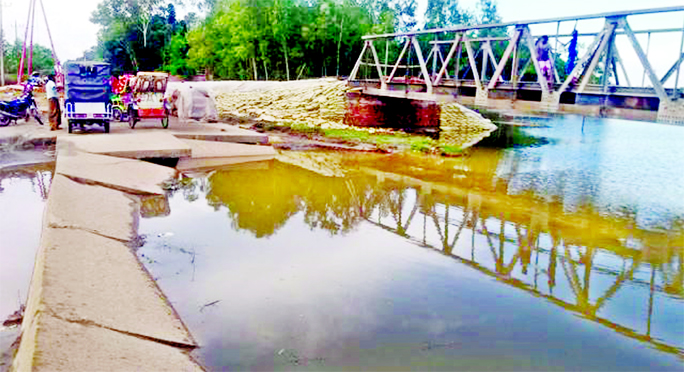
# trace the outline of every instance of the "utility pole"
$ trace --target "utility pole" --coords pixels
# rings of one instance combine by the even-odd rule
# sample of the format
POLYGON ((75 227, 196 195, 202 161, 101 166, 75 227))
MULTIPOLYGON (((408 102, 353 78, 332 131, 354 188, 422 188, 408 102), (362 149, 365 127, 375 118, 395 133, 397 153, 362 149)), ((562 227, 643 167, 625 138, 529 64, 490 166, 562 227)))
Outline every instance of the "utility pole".
POLYGON ((0 0, 0 86, 4 86, 5 84, 5 79, 4 58, 4 34, 2 18, 2 0, 0 0))

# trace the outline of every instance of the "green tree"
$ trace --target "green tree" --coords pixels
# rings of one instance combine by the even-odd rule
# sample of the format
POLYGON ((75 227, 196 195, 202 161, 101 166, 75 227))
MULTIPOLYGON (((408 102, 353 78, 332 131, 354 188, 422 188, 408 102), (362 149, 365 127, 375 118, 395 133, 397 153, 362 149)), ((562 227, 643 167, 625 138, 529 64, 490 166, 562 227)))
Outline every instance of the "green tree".
POLYGON ((428 0, 425 15, 425 28, 427 29, 451 27, 468 24, 472 22, 472 15, 466 10, 460 8, 459 5, 458 0, 428 0))
POLYGON ((101 27, 98 36, 98 53, 106 61, 112 63, 115 73, 120 73, 125 71, 156 70, 163 66, 166 46, 174 36, 176 24, 175 15, 175 7, 161 0, 103 0, 91 16, 91 21, 101 27))
MULTIPOLYGON (((477 9, 477 24, 495 24, 502 23, 502 18, 498 13, 496 0, 478 0, 477 9)), ((479 30, 478 35, 480 37, 488 37, 490 36, 499 37, 507 35, 506 30, 502 28, 489 28, 479 30)))
POLYGON ((362 45, 361 36, 369 32, 375 25, 371 11, 350 0, 322 0, 305 2, 301 0, 218 0, 213 6, 210 14, 201 25, 189 31, 187 38, 189 46, 188 55, 188 65, 198 70, 205 70, 209 76, 233 79, 296 79, 301 77, 320 76, 332 74, 346 74, 351 70, 362 45))
POLYGON ((195 70, 189 66, 188 59, 189 43, 187 39, 187 33, 182 27, 179 32, 175 33, 167 44, 164 50, 164 63, 163 70, 168 72, 174 75, 186 76, 195 75, 195 70))
MULTIPOLYGON (((54 71, 54 61, 51 49, 38 44, 33 44, 33 51, 32 70, 41 72, 43 75, 54 71)), ((4 49, 4 63, 5 73, 10 74, 17 74, 23 47, 23 43, 19 40, 15 40, 12 44, 5 42, 4 49)), ((24 73, 26 74, 28 70, 28 58, 29 52, 27 47, 27 54, 24 63, 24 73)))

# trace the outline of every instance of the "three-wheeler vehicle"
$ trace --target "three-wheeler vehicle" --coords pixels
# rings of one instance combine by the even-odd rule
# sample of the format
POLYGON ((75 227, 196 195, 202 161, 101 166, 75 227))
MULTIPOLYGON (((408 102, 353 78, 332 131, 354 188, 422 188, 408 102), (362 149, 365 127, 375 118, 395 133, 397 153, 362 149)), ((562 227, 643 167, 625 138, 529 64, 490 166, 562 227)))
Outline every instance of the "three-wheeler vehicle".
POLYGON ((160 72, 138 72, 133 83, 131 93, 131 97, 127 112, 130 127, 134 128, 137 122, 143 119, 161 119, 162 128, 167 128, 169 124, 169 110, 165 95, 168 79, 168 74, 160 72))
POLYGON ((68 132, 72 133, 75 127, 83 129, 85 124, 98 124, 104 126, 104 133, 109 133, 112 116, 111 91, 111 67, 108 63, 84 61, 69 61, 64 65, 65 88, 65 100, 64 104, 65 116, 68 122, 68 132))

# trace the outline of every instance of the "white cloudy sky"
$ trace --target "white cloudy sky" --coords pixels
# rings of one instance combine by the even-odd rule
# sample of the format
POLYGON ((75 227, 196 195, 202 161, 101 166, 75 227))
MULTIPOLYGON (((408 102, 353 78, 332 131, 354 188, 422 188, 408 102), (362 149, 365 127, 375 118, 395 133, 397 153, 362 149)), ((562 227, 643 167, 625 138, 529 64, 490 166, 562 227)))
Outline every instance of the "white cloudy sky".
MULTIPOLYGON (((677 6, 684 5, 682 0, 538 0, 498 0, 499 12, 506 21, 528 20, 636 9, 677 6)), ((52 35, 59 58, 63 61, 80 57, 85 50, 95 45, 98 27, 89 21, 91 13, 95 10, 99 0, 43 0, 52 35)), ((677 55, 682 34, 672 34, 668 35, 652 35, 650 51, 651 55, 659 57, 651 59, 657 74, 662 75, 671 66, 677 55)), ((15 38, 15 28, 18 37, 22 39, 27 20, 29 0, 0 0, 3 6, 3 23, 6 39, 11 40, 15 38)), ((684 28, 684 11, 669 15, 655 15, 628 18, 633 30, 651 28, 684 28)), ((635 80, 640 82, 642 73, 635 55, 624 37, 622 41, 618 38, 618 48, 628 67, 633 85, 635 80)), ((36 15, 35 42, 48 46, 49 42, 44 20, 40 11, 36 15)), ((598 31, 602 26, 602 21, 584 21, 577 26, 582 31, 598 31)), ((532 34, 556 33, 555 25, 537 26, 532 27, 532 34)), ((474 9, 477 0, 461 0, 460 4, 466 8, 474 9)), ((575 22, 567 22, 561 25, 561 33, 572 31, 575 22)), ((641 35, 642 48, 646 49, 646 35, 641 35)), ((589 45, 590 39, 579 40, 589 45)), ((179 16, 184 13, 183 9, 178 9, 179 16)), ((426 0, 418 0, 424 7, 426 0)))
MULTIPOLYGON (((97 38, 98 26, 90 22, 90 17, 100 0, 42 0, 52 36, 59 59, 64 61, 81 57, 83 52, 96 44, 97 38)), ((15 40, 15 30, 19 39, 23 39, 28 18, 29 0, 0 0, 3 7, 2 16, 3 28, 6 40, 15 40)), ((40 0, 38 0, 35 18, 34 42, 49 47, 50 41, 40 5, 40 0)), ((180 18, 185 14, 184 9, 177 8, 177 12, 180 18)))

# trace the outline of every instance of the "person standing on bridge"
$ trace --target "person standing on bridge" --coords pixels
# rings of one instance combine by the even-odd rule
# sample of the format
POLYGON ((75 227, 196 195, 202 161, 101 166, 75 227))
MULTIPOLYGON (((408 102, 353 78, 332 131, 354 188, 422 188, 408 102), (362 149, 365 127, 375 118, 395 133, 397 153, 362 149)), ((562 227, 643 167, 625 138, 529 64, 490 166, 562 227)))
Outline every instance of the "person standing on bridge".
POLYGON ((52 131, 60 129, 61 121, 61 112, 57 89, 55 82, 55 78, 54 74, 48 74, 48 81, 45 86, 47 98, 49 102, 49 119, 51 130, 52 131))
POLYGON ((538 60, 541 72, 546 80, 550 90, 552 90, 554 80, 553 79, 553 64, 551 60, 551 47, 548 41, 548 36, 544 35, 537 40, 535 47, 538 60))

